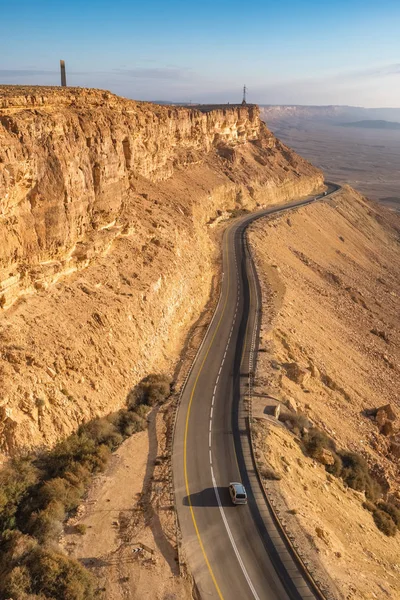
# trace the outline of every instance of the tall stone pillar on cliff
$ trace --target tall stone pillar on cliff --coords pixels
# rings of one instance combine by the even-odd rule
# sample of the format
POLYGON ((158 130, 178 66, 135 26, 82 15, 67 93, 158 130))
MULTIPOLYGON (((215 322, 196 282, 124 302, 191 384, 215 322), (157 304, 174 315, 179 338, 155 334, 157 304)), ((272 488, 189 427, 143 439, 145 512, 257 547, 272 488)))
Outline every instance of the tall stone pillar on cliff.
POLYGON ((61 86, 65 87, 67 86, 66 79, 65 61, 64 60, 60 60, 61 79, 61 86))

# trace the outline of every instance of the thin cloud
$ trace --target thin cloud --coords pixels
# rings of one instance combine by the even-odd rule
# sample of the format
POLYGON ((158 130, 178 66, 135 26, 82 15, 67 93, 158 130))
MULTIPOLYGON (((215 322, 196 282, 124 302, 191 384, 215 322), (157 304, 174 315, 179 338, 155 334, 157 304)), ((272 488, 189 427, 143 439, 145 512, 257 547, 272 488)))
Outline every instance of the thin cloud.
POLYGON ((400 63, 395 63, 393 64, 385 65, 362 70, 349 72, 338 74, 333 79, 349 80, 360 79, 367 79, 367 80, 375 78, 386 77, 396 75, 400 75, 400 63))
POLYGON ((30 76, 36 76, 51 75, 58 74, 60 71, 39 70, 35 69, 24 69, 26 70, 20 69, 21 70, 15 69, 0 69, 0 77, 9 77, 14 78, 30 76))
MULTIPOLYGON (((140 68, 118 68, 107 71, 75 71, 69 70, 67 64, 67 74, 79 76, 84 75, 90 75, 94 77, 99 76, 119 76, 123 78, 130 78, 146 80, 160 80, 179 81, 183 82, 187 81, 191 81, 195 78, 193 73, 188 69, 183 69, 175 67, 140 68)), ((0 78, 12 78, 49 76, 58 75, 60 70, 42 70, 33 68, 31 69, 0 69, 0 78)))
POLYGON ((163 79, 179 81, 187 81, 193 79, 193 75, 191 71, 187 69, 164 67, 159 68, 144 68, 122 69, 114 69, 112 74, 119 74, 127 76, 127 77, 143 79, 163 79))

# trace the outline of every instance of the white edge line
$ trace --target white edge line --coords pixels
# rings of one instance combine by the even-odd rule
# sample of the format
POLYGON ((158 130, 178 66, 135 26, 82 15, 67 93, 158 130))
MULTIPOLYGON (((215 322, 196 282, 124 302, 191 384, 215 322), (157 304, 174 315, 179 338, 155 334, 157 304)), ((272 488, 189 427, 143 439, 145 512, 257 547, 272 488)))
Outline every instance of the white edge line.
POLYGON ((211 472, 213 485, 219 508, 224 524, 233 548, 241 568, 248 584, 253 595, 256 600, 260 600, 260 599, 248 574, 244 564, 238 550, 224 512, 221 502, 212 466, 211 467, 211 472))

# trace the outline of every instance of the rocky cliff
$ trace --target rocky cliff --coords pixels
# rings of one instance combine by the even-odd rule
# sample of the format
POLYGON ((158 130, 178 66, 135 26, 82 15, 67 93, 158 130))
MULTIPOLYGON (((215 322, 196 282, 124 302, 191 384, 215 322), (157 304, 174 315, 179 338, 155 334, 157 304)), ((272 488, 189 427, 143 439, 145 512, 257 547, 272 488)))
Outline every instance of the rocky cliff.
POLYGON ((323 174, 278 141, 259 119, 258 107, 220 107, 207 112, 177 107, 164 107, 127 100, 99 90, 0 87, 0 326, 0 451, 7 454, 23 446, 48 445, 75 429, 81 421, 122 406, 130 389, 148 372, 173 369, 187 331, 204 306, 210 292, 217 252, 215 223, 231 209, 254 207, 306 194, 322 186, 323 174))

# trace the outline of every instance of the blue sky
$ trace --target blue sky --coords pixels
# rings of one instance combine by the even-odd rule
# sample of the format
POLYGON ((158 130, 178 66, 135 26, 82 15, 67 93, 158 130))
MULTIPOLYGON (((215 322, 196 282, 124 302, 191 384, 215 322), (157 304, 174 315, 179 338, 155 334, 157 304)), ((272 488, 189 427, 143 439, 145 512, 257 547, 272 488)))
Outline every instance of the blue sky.
POLYGON ((175 0, 166 1, 106 0, 20 0, 16 2, 0 0, 0 83, 57 85, 59 81, 59 58, 66 60, 68 84, 109 89, 118 94, 137 99, 206 102, 240 102, 242 84, 248 85, 248 101, 264 104, 343 104, 369 106, 400 106, 400 0, 288 0, 277 2, 255 0, 251 3, 204 0, 198 3, 175 0))

